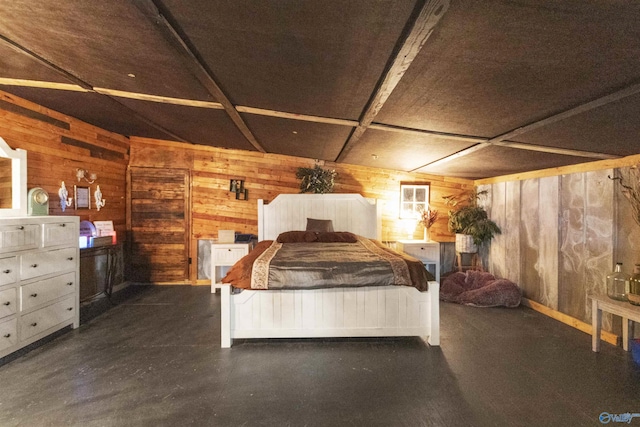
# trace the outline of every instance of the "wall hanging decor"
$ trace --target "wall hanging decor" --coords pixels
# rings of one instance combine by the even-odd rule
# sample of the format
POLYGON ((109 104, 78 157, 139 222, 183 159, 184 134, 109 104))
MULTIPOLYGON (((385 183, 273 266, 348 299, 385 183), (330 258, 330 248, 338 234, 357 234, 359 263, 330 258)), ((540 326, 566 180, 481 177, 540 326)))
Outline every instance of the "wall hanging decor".
POLYGON ((66 208, 71 206, 73 202, 73 197, 68 197, 68 191, 67 189, 64 181, 62 181, 61 186, 58 191, 59 198, 60 202, 60 205, 62 212, 65 212, 66 208))
POLYGON ((244 186, 244 180, 236 179, 231 179, 230 184, 229 191, 235 193, 236 200, 248 200, 248 190, 244 186))

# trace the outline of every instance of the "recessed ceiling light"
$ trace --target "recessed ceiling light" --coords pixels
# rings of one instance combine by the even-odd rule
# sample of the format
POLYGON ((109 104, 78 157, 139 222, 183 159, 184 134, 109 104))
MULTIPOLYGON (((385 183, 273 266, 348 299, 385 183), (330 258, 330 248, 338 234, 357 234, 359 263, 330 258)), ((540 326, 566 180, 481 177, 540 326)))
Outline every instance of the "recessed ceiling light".
POLYGON ((127 76, 131 78, 135 78, 136 77, 134 73, 128 73, 127 76))
POLYGON ((292 131, 293 134, 297 134, 299 132, 295 131, 292 131))

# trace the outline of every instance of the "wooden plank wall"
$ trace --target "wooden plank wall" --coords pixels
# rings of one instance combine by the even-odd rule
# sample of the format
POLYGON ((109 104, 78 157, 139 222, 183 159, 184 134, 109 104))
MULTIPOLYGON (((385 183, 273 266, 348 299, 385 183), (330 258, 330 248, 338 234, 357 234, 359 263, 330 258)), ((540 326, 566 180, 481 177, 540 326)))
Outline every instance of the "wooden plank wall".
POLYGON ((50 215, 77 215, 82 220, 113 220, 119 241, 125 238, 126 223, 125 219, 126 203, 126 170, 129 160, 129 140, 124 136, 112 133, 22 99, 13 95, 0 91, 0 134, 11 148, 21 148, 27 151, 27 188, 42 187, 50 194, 50 215), (92 197, 90 210, 76 210, 72 207, 62 212, 57 194, 63 180, 71 197, 74 184, 90 187, 92 197), (94 184, 80 183, 76 181, 76 171, 79 167, 97 174, 98 178, 94 184), (93 193, 99 184, 107 205, 98 212, 94 207, 93 193))
MULTIPOLYGON (((311 167, 316 163, 312 160, 288 156, 209 147, 132 137, 130 163, 132 167, 183 168, 191 170, 192 220, 191 248, 192 258, 196 258, 198 239, 217 238, 218 229, 230 229, 241 232, 257 234, 257 200, 261 198, 268 201, 282 193, 299 193, 299 180, 294 176, 298 167, 311 167), (236 200, 235 193, 228 191, 231 178, 245 180, 245 186, 248 190, 248 201, 236 200)), ((359 193, 367 197, 379 199, 383 205, 383 240, 407 239, 408 235, 403 225, 398 219, 400 182, 431 182, 431 200, 434 208, 439 210, 441 217, 431 230, 431 239, 449 243, 455 239, 447 230, 447 208, 443 202, 443 196, 462 192, 473 188, 472 181, 460 179, 448 179, 432 175, 405 173, 384 169, 327 163, 323 167, 337 170, 338 175, 334 192, 339 193, 359 193)), ((412 236, 417 240, 423 237, 422 226, 414 226, 412 236)), ((195 280, 194 272, 191 280, 195 280)))
POLYGON ((5 208, 12 209, 12 180, 11 167, 12 161, 9 159, 3 158, 5 159, 0 159, 0 209, 5 208))

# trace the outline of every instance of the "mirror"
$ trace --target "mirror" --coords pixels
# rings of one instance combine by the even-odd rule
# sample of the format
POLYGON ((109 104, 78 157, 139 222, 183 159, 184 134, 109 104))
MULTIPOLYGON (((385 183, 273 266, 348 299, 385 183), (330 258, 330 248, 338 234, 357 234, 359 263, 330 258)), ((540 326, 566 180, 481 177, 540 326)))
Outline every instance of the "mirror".
POLYGON ((19 149, 12 150, 4 139, 0 137, 0 217, 26 216, 27 212, 27 154, 25 150, 19 149))

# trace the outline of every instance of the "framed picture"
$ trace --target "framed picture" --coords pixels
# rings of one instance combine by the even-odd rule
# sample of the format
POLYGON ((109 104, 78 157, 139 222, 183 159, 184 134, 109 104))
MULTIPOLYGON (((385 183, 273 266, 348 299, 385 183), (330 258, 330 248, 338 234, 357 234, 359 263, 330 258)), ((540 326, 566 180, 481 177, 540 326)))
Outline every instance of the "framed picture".
POLYGON ((74 186, 74 191, 75 209, 90 209, 90 191, 89 187, 74 186))

